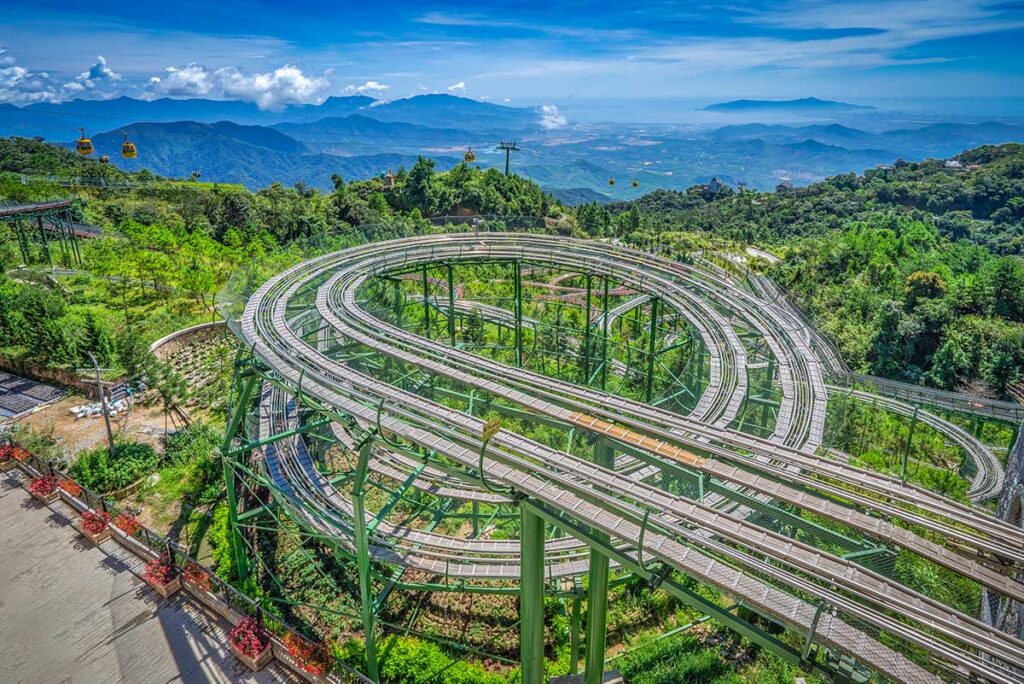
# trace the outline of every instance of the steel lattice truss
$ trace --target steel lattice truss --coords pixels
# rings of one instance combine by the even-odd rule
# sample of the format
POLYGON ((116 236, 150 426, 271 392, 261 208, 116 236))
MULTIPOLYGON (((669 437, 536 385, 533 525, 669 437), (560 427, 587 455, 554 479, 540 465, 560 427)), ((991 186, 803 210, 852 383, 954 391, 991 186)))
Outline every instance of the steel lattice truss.
MULTIPOLYGON (((314 258, 273 277, 252 294, 233 326, 248 351, 239 362, 224 459, 233 524, 244 533, 247 521, 281 512, 358 562, 371 674, 374 678, 372 577, 387 578, 391 586, 520 593, 523 681, 540 681, 543 671, 543 595, 579 595, 582 576, 589 575, 588 682, 602 670, 608 571, 644 578, 795 664, 828 673, 833 663, 811 645, 849 656, 888 679, 917 682, 956 678, 1014 682, 1024 666, 1024 643, 906 583, 891 569, 898 554, 920 557, 1005 601, 1024 601, 1024 586, 1012 577, 1024 561, 1024 533, 984 512, 907 483, 821 455, 828 396, 848 389, 826 385, 822 369, 842 370, 797 314, 761 282, 747 282, 705 262, 682 263, 597 242, 528 234, 485 233, 436 235, 372 244, 314 258), (460 537, 390 519, 388 512, 412 491, 430 495, 439 516, 471 504, 473 533, 460 537), (688 589, 681 576, 697 579, 799 635, 795 647, 688 589), (542 300, 587 312, 571 343, 541 344, 543 322, 530 316, 542 300), (452 273, 480 265, 507 273, 508 302, 465 299, 452 273), (482 319, 507 338, 505 358, 469 344, 457 323, 482 319), (515 425, 547 426, 569 436, 556 447, 506 427, 484 438, 488 415, 515 425), (396 483, 389 503, 377 512, 364 510, 364 494, 372 478, 396 483), (345 473, 324 473, 320 444, 328 442, 356 456, 345 473), (518 539, 490 539, 480 531, 497 520, 519 521, 518 539), (612 330, 627 321, 639 332, 623 352, 612 349, 612 330), (263 493, 260 507, 241 512, 237 485, 263 493), (544 371, 562 356, 581 372, 575 379, 544 371), (445 578, 435 583, 405 581, 406 572, 445 578), (633 377, 633 394, 611 389, 633 377), (539 283, 539 272, 564 275, 539 283), (685 364, 664 361, 685 351, 685 364), (247 424, 241 444, 229 441, 247 424)), ((997 493, 1003 470, 984 444, 944 419, 889 398, 885 406, 931 425, 963 447, 977 469, 972 495, 976 500, 997 493)), ((242 533, 235 544, 242 569, 248 561, 242 533)))

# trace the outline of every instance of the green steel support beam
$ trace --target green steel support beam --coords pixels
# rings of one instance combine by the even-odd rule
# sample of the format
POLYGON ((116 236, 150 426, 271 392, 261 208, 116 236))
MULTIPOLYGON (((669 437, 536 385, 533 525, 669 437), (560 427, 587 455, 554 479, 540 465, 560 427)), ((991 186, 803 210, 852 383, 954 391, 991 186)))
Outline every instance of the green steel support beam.
MULTIPOLYGON (((604 675, 605 649, 606 645, 609 571, 609 557, 592 545, 589 552, 589 577, 587 598, 588 610, 584 679, 585 684, 602 684, 604 675)), ((608 468, 614 467, 614 449, 609 440, 599 439, 595 445, 594 460, 596 465, 608 468)), ((593 532, 602 542, 608 543, 607 533, 593 532)))
POLYGON ((605 391, 607 380, 608 354, 609 344, 609 323, 608 319, 609 307, 609 278, 603 277, 603 286, 601 323, 602 327, 601 338, 601 362, 599 370, 600 376, 600 388, 605 391))
POLYGON ((919 406, 915 405, 914 410, 908 431, 908 435, 902 455, 901 460, 901 481, 904 485, 906 483, 908 459, 911 448, 915 429, 918 419, 919 406))
POLYGON ((236 386, 241 383, 236 392, 233 405, 221 450, 222 472, 225 483, 229 520, 231 543, 235 558, 237 571, 240 581, 245 581, 248 576, 248 562, 238 526, 238 504, 235 488, 235 473, 231 464, 233 457, 231 451, 231 444, 241 425, 248 410, 249 404, 258 379, 253 373, 241 377, 236 365, 235 377, 232 384, 236 386))
POLYGON ((574 675, 578 673, 580 646, 581 604, 580 597, 577 595, 572 598, 572 604, 570 622, 570 664, 569 674, 574 675))
POLYGON ((229 456, 234 457, 247 453, 253 450, 279 441, 293 436, 305 434, 330 423, 329 419, 324 418, 313 421, 305 425, 287 430, 255 441, 242 443, 244 444, 229 451, 229 456))
POLYGON ((42 218, 41 216, 37 218, 37 224, 46 257, 51 269, 53 269, 53 260, 45 230, 42 223, 42 218))
POLYGON ((654 379, 654 370, 655 366, 659 301, 657 298, 651 298, 651 319, 650 324, 647 357, 646 392, 646 401, 649 405, 653 401, 654 379))
POLYGON ((523 363, 522 308, 522 293, 521 264, 518 260, 514 262, 514 306, 515 326, 514 330, 515 338, 515 358, 517 367, 522 367, 523 363))
MULTIPOLYGON (((767 367, 767 384, 769 393, 771 392, 774 386, 775 362, 774 355, 768 358, 767 367)), ((766 428, 769 424, 769 420, 771 413, 770 405, 766 402, 762 404, 761 415, 761 426, 766 428)))
POLYGON ((448 300, 447 323, 450 345, 454 347, 456 343, 456 331, 455 324, 454 301, 453 266, 449 263, 447 266, 447 280, 448 300))
POLYGON ((591 323, 590 319, 592 304, 592 274, 586 273, 586 289, 584 319, 583 362, 583 384, 588 384, 590 377, 591 347, 591 323))
POLYGON ((430 312, 429 295, 428 274, 428 270, 425 264, 422 269, 422 294, 423 298, 424 336, 428 339, 430 339, 430 312))
POLYGON ((521 510, 521 528, 520 532, 521 556, 520 607, 521 618, 520 631, 520 656, 522 671, 522 684, 543 684, 545 671, 544 644, 544 520, 524 506, 521 510))
POLYGON ((364 487, 366 482, 368 463, 371 452, 371 445, 368 441, 362 445, 358 454, 358 463, 353 488, 354 531, 360 589, 361 609, 364 631, 368 677, 376 683, 379 679, 376 652, 373 603, 370 572, 371 572, 368 548, 367 529, 365 522, 364 499, 364 487))

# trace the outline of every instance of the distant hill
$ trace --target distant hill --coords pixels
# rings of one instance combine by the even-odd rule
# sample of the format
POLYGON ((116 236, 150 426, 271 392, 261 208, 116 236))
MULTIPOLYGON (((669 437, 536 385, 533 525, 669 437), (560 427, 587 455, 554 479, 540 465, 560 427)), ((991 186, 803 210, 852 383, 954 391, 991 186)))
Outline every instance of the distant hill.
MULTIPOLYGON (((97 155, 109 155, 111 164, 128 171, 147 169, 161 176, 187 177, 195 170, 200 170, 203 180, 228 183, 240 183, 252 189, 258 189, 275 182, 291 185, 300 182, 313 187, 330 188, 331 175, 337 173, 348 179, 371 177, 402 166, 411 167, 417 156, 391 153, 371 154, 345 157, 321 153, 311 154, 303 143, 275 129, 258 126, 241 126, 227 122, 211 124, 187 121, 164 123, 143 123, 97 135, 92 138, 97 155), (124 131, 129 131, 139 150, 139 159, 125 160, 119 156, 124 131)), ((457 162, 455 158, 439 157, 436 162, 439 169, 449 168, 457 162)))
POLYGON ((756 100, 744 99, 712 104, 704 107, 704 111, 723 112, 742 112, 749 113, 762 112, 785 113, 834 113, 842 111, 856 111, 871 110, 875 107, 821 99, 812 97, 789 100, 756 100))
POLYGON ((476 131, 489 129, 494 130, 520 129, 537 126, 540 118, 534 109, 511 107, 443 94, 427 94, 392 101, 371 107, 363 114, 382 121, 396 121, 433 127, 442 126, 476 131))
POLYGON ((877 162, 890 163, 900 156, 908 160, 930 157, 948 157, 963 150, 981 145, 1020 141, 1024 141, 1024 128, 999 122, 983 122, 975 124, 945 123, 934 124, 911 129, 898 129, 876 134, 836 124, 803 126, 752 124, 728 126, 717 129, 710 135, 716 141, 733 143, 759 140, 787 145, 810 141, 856 151, 877 151, 877 162))
POLYGON ((559 189, 544 190, 552 195, 556 200, 565 205, 573 206, 590 203, 597 203, 601 204, 613 201, 608 195, 600 193, 588 188, 559 188, 559 189))
POLYGON ((274 128, 298 140, 319 151, 336 152, 340 154, 351 154, 363 150, 398 148, 403 150, 416 151, 424 148, 448 145, 461 147, 472 143, 472 133, 452 128, 436 128, 394 121, 383 121, 360 114, 341 117, 330 117, 307 123, 278 123, 274 128))

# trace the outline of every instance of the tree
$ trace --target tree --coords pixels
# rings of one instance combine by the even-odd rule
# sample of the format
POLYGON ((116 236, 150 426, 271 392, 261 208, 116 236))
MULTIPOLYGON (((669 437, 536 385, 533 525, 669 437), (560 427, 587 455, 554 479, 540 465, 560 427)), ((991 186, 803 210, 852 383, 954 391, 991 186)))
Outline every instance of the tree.
POLYGON ((88 351, 94 355, 101 366, 110 367, 115 363, 116 354, 112 337, 106 325, 93 311, 85 313, 84 322, 84 336, 80 346, 83 353, 79 359, 79 364, 85 366, 89 361, 84 352, 88 351))

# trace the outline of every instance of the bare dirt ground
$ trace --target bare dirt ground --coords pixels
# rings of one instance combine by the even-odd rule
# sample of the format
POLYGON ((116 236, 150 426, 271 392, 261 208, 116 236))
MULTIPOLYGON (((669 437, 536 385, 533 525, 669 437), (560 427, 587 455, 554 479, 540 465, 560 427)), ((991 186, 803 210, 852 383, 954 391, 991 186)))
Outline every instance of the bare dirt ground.
MULTIPOLYGON (((70 411, 72 407, 90 403, 85 397, 72 395, 18 421, 37 431, 53 431, 53 435, 62 446, 69 462, 73 462, 79 453, 93 448, 107 440, 102 415, 77 419, 70 411)), ((158 451, 162 450, 161 438, 164 434, 164 414, 158 406, 144 406, 137 402, 126 412, 111 418, 111 425, 116 437, 152 444, 158 451)), ((174 429, 173 423, 167 422, 168 430, 174 429)))

